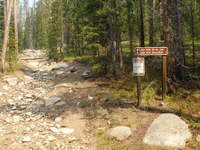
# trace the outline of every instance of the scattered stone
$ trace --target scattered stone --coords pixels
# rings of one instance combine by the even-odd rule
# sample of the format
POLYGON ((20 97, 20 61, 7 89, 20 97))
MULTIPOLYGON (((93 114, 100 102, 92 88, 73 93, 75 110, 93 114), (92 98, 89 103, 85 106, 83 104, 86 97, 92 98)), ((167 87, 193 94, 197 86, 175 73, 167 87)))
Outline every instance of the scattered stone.
POLYGON ((96 109, 96 113, 99 115, 103 115, 101 116, 108 115, 109 114, 106 108, 105 110, 103 107, 99 107, 99 105, 96 109))
POLYGON ((159 106, 166 106, 166 103, 162 102, 161 103, 160 101, 159 106))
POLYGON ((2 88, 5 90, 9 90, 11 88, 9 87, 6 85, 5 84, 2 88))
POLYGON ((200 143, 200 135, 197 135, 196 140, 196 141, 200 143))
POLYGON ((89 71, 84 71, 81 75, 81 77, 85 78, 89 78, 90 77, 90 73, 92 72, 89 71))
POLYGON ((61 128, 60 131, 61 133, 66 134, 72 134, 75 130, 72 128, 61 128))
POLYGON ((59 122, 63 120, 62 119, 61 117, 56 117, 55 120, 55 122, 59 122))
POLYGON ((186 141, 190 139, 192 136, 188 128, 188 125, 182 120, 177 116, 173 114, 163 114, 153 121, 153 122, 149 128, 143 140, 143 141, 145 144, 170 147, 180 148, 184 148, 185 146, 186 141))
POLYGON ((77 71, 77 68, 73 66, 71 68, 70 66, 70 70, 69 68, 70 72, 72 72, 72 73, 77 71))
POLYGON ((9 105, 17 105, 17 102, 15 100, 9 99, 7 101, 9 105))
POLYGON ((121 141, 126 139, 132 135, 132 132, 130 128, 125 126, 120 126, 113 128, 107 131, 107 135, 112 136, 110 137, 115 137, 117 139, 121 141))
POLYGON ((55 127, 51 127, 50 130, 55 133, 59 133, 61 131, 59 129, 55 127))
POLYGON ((35 61, 30 61, 27 63, 33 67, 38 67, 39 66, 39 62, 35 61))
POLYGON ((16 86, 19 80, 17 79, 19 78, 13 77, 11 78, 6 78, 5 80, 8 84, 10 86, 16 86))
POLYGON ((95 99, 91 96, 88 96, 89 101, 90 100, 91 100, 95 99))
POLYGON ((12 117, 12 121, 15 123, 19 123, 20 121, 24 121, 24 118, 18 115, 16 115, 12 117))
POLYGON ((45 104, 46 106, 50 106, 53 105, 61 100, 61 98, 57 96, 54 96, 50 98, 46 100, 45 99, 45 104))
POLYGON ((60 64, 56 67, 57 69, 64 68, 68 68, 69 66, 69 64, 65 63, 64 64, 60 64))
POLYGON ((31 141, 31 137, 27 136, 22 137, 22 140, 20 140, 24 143, 25 142, 30 142, 31 141))
POLYGON ((54 73, 56 73, 56 75, 60 75, 64 74, 64 71, 58 70, 54 73))
POLYGON ((57 139, 53 136, 48 136, 47 139, 49 141, 53 141, 57 139))
POLYGON ((66 102, 64 101, 59 101, 61 102, 58 102, 54 105, 58 106, 61 106, 66 105, 66 102))

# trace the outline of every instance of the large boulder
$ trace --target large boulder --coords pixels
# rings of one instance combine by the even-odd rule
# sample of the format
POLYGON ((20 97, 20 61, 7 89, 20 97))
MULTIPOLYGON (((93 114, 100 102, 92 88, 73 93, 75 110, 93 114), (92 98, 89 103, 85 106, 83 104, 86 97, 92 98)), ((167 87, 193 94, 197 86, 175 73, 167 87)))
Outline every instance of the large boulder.
POLYGON ((153 122, 149 128, 143 140, 143 141, 145 144, 170 147, 180 148, 184 148, 187 140, 189 140, 192 136, 188 128, 188 125, 182 120, 177 116, 173 114, 163 114, 153 121, 153 122))
POLYGON ((107 135, 113 137, 117 138, 116 139, 121 141, 126 139, 132 135, 132 132, 130 128, 125 126, 119 126, 114 128, 113 128, 107 131, 107 135))

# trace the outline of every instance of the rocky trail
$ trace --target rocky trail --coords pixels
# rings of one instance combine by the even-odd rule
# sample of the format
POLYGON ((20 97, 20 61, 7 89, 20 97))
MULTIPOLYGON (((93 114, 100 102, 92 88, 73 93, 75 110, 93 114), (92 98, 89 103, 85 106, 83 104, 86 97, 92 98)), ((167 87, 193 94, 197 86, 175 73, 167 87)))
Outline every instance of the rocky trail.
POLYGON ((43 150, 48 149, 63 150, 68 149, 73 150, 82 150, 93 149, 92 140, 91 136, 87 134, 87 120, 84 118, 83 113, 78 106, 80 102, 84 97, 88 97, 87 92, 87 88, 93 87, 95 85, 84 80, 83 76, 87 76, 87 68, 74 62, 62 63, 58 63, 48 60, 43 51, 26 50, 22 55, 20 61, 25 65, 23 71, 18 71, 13 74, 3 76, 0 85, 0 137, 1 149, 26 150, 32 149, 37 150, 43 150))
MULTIPOLYGON (((25 50, 19 59, 24 66, 22 70, 3 76, 0 81, 0 145, 2 150, 97 150, 109 150, 109 144, 102 142, 98 143, 100 137, 105 135, 114 137, 119 141, 123 141, 122 148, 115 148, 115 150, 124 150, 123 145, 129 150, 157 150, 149 145, 163 146, 162 150, 166 150, 163 147, 174 147, 180 149, 189 150, 193 150, 186 142, 192 139, 196 142, 195 150, 200 147, 199 135, 193 135, 185 122, 180 118, 173 114, 162 114, 144 111, 136 109, 133 105, 121 106, 117 101, 107 101, 109 95, 105 95, 105 89, 97 86, 95 82, 88 78, 90 75, 89 67, 80 63, 74 61, 62 62, 57 63, 47 58, 44 51, 36 50, 25 50), (97 103, 101 99, 105 99, 103 105, 97 103), (95 96, 97 90, 100 93, 100 97, 95 96)), ((114 145, 116 147, 119 143, 114 145)))

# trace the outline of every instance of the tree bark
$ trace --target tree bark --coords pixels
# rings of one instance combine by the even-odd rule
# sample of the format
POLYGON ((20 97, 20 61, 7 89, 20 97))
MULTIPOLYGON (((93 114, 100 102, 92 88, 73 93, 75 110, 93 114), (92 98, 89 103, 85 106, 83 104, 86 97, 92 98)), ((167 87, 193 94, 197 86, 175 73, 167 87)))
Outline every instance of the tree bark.
POLYGON ((13 6, 13 0, 10 0, 9 4, 7 0, 7 4, 6 2, 7 6, 6 7, 8 8, 7 12, 7 16, 5 16, 6 18, 4 33, 3 43, 2 52, 2 59, 1 57, 2 61, 2 72, 6 71, 5 70, 5 61, 7 49, 9 37, 9 31, 11 16, 11 14, 13 6))
POLYGON ((128 29, 129 41, 130 53, 132 58, 133 56, 133 52, 134 48, 133 43, 133 34, 131 17, 132 5, 132 1, 128 0, 127 1, 127 19, 128 23, 127 21, 128 25, 128 29))
POLYGON ((181 0, 173 0, 172 3, 171 7, 172 17, 171 15, 172 20, 172 24, 173 42, 173 48, 175 52, 176 59, 176 63, 175 74, 178 79, 183 80, 185 79, 185 74, 183 66, 185 65, 185 56, 183 44, 183 26, 182 9, 181 0))
POLYGON ((194 23, 194 6, 193 1, 191 1, 190 12, 191 17, 190 15, 191 19, 190 24, 191 30, 192 44, 193 61, 193 67, 195 67, 195 38, 194 23))
POLYGON ((14 0, 14 26, 15 40, 15 45, 16 55, 16 59, 18 56, 18 52, 19 48, 18 43, 19 43, 18 36, 18 20, 19 6, 18 8, 19 4, 19 1, 18 0, 14 0))
POLYGON ((148 12, 149 10, 148 14, 149 28, 149 46, 151 46, 151 48, 154 44, 154 0, 147 0, 148 4, 148 12))
POLYGON ((143 0, 139 0, 139 5, 138 3, 139 7, 139 17, 140 15, 139 19, 140 23, 140 29, 139 27, 140 31, 139 29, 140 33, 140 45, 141 47, 145 47, 145 42, 144 27, 144 14, 143 10, 144 12, 143 5, 143 0))

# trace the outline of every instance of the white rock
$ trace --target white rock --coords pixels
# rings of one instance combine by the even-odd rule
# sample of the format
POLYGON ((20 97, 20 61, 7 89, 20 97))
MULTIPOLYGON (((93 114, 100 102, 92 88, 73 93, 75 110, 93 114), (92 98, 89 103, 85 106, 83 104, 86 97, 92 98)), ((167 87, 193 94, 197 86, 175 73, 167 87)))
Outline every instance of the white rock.
POLYGON ((59 122, 63 120, 62 119, 61 117, 56 117, 55 120, 55 122, 59 122))
POLYGON ((34 61, 30 61, 27 63, 33 67, 38 67, 39 63, 40 62, 34 61))
POLYGON ((84 71, 81 76, 84 77, 89 77, 90 73, 90 71, 84 71))
POLYGON ((19 116, 20 115, 16 115, 12 117, 12 121, 15 123, 19 123, 20 121, 24 121, 23 117, 19 116))
POLYGON ((10 86, 16 86, 19 80, 17 79, 19 78, 13 77, 11 78, 6 78, 5 80, 9 85, 10 86))
POLYGON ((17 103, 15 100, 9 99, 7 101, 9 105, 16 105, 17 103))
POLYGON ((72 128, 61 128, 60 131, 61 133, 66 134, 72 134, 75 130, 72 128))
POLYGON ((30 142, 31 141, 31 137, 27 136, 22 137, 22 140, 20 141, 25 142, 30 142))
POLYGON ((192 136, 188 128, 188 125, 182 120, 177 116, 173 114, 163 114, 153 121, 153 122, 149 128, 143 140, 143 141, 145 144, 170 147, 180 148, 184 148, 187 140, 189 140, 192 136))
POLYGON ((199 142, 200 144, 200 136, 199 134, 196 138, 197 142, 199 142))
POLYGON ((25 95, 26 98, 30 98, 34 97, 33 94, 29 93, 25 95))
POLYGON ((50 106, 53 105, 61 100, 61 98, 57 96, 54 96, 50 98, 46 100, 45 99, 45 104, 46 106, 50 106))
POLYGON ((95 99, 91 96, 88 96, 89 101, 90 100, 91 100, 95 99))
POLYGON ((48 136, 47 139, 49 141, 53 141, 57 139, 53 136, 48 136))
POLYGON ((9 90, 11 88, 9 87, 6 85, 5 84, 2 88, 5 90, 9 90))
POLYGON ((133 134, 132 133, 132 132, 130 128, 125 126, 119 126, 114 128, 113 128, 107 131, 107 135, 114 137, 119 140, 121 141, 126 139, 133 134))
POLYGON ((59 133, 60 131, 61 130, 55 127, 51 127, 50 130, 55 133, 59 133))
POLYGON ((4 94, 0 92, 0 96, 3 96, 4 94))

